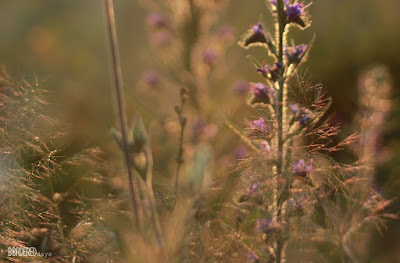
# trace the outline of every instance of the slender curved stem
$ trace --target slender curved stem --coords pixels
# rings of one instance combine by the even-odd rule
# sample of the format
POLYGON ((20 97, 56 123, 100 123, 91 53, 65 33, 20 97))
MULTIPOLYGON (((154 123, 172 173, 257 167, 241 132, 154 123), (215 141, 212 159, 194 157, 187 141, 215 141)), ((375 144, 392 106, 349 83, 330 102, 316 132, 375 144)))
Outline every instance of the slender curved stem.
POLYGON ((183 156, 184 152, 183 144, 185 125, 186 127, 186 118, 183 114, 183 109, 185 102, 185 95, 186 91, 183 87, 180 92, 181 102, 180 100, 180 105, 176 107, 176 111, 178 115, 180 126, 180 131, 179 144, 178 153, 176 159, 177 165, 176 169, 175 184, 175 191, 176 195, 178 193, 179 181, 179 176, 181 167, 184 162, 183 156))
POLYGON ((122 75, 121 67, 119 58, 119 54, 117 36, 115 19, 114 14, 113 0, 105 0, 106 10, 107 27, 110 44, 114 82, 114 87, 116 102, 117 110, 117 114, 120 125, 124 157, 124 161, 127 172, 129 179, 129 186, 131 197, 132 207, 138 229, 140 229, 140 208, 137 202, 136 198, 138 193, 135 191, 134 182, 134 178, 131 161, 132 160, 130 151, 128 149, 129 144, 128 141, 128 133, 127 120, 124 102, 122 75))
POLYGON ((150 200, 151 208, 151 219, 153 222, 154 229, 157 239, 158 244, 161 248, 163 245, 163 241, 161 231, 161 227, 157 212, 154 195, 152 186, 153 166, 153 158, 150 146, 150 142, 148 142, 148 144, 145 150, 145 154, 147 162, 147 164, 146 173, 147 173, 145 182, 146 192, 149 202, 150 200))

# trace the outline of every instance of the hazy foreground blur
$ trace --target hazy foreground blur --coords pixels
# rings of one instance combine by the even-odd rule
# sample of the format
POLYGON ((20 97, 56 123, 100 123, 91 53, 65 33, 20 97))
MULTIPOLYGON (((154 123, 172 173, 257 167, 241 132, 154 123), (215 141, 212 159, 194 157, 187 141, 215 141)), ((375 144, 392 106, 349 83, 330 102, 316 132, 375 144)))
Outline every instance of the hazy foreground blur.
MULTIPOLYGON (((51 93, 51 116, 63 123, 70 125, 71 129, 68 143, 73 143, 77 148, 92 145, 106 145, 110 144, 109 131, 114 124, 114 113, 110 97, 110 79, 108 53, 106 40, 102 1, 94 0, 81 1, 77 0, 61 1, 41 0, 1 0, 0 5, 0 64, 5 65, 13 76, 31 78, 35 75, 41 80, 45 80, 45 85, 51 93)), ((316 38, 308 63, 302 68, 307 68, 315 82, 323 83, 334 98, 335 117, 343 123, 344 129, 352 123, 353 114, 357 108, 357 76, 368 65, 378 63, 387 65, 391 70, 394 86, 393 99, 395 103, 393 112, 385 128, 384 144, 390 157, 385 162, 378 170, 377 182, 386 198, 394 198, 400 192, 400 103, 399 99, 400 85, 400 15, 400 0, 328 0, 322 1, 316 0, 311 9, 313 25, 299 36, 307 43, 315 32, 316 38)), ((125 86, 128 97, 132 97, 143 73, 151 67, 151 60, 157 60, 149 50, 145 23, 146 11, 134 1, 116 1, 115 5, 125 86)), ((235 28, 237 37, 261 17, 265 18, 268 13, 260 11, 264 9, 264 1, 232 0, 229 8, 223 15, 222 25, 230 25, 235 28)), ((398 223, 392 223, 382 240, 378 236, 374 253, 388 262, 396 262, 395 255, 400 253, 400 228, 398 223)), ((253 80, 257 75, 239 47, 235 46, 228 54, 236 64, 232 66, 232 82, 225 85, 230 85, 238 80, 253 80)), ((131 100, 127 106, 133 112, 137 105, 131 100)))

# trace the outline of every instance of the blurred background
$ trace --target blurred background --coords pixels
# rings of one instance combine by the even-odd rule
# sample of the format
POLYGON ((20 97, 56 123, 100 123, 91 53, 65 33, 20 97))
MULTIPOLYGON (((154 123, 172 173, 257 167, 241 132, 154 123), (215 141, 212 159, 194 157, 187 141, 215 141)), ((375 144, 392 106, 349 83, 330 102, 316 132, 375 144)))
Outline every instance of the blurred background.
MULTIPOLYGON (((65 144, 78 148, 96 145, 107 146, 112 142, 108 131, 115 125, 110 87, 111 79, 102 2, 97 0, 80 0, 61 1, 39 0, 1 0, 0 5, 0 64, 5 66, 14 77, 39 78, 50 92, 51 111, 47 113, 59 122, 67 124, 70 128, 65 144)), ((303 31, 297 30, 287 37, 296 39, 296 43, 308 43, 315 33, 315 42, 308 60, 302 68, 310 74, 314 83, 323 83, 333 97, 335 118, 342 123, 345 131, 353 126, 353 118, 358 107, 357 80, 360 73, 367 67, 374 64, 385 64, 391 71, 393 83, 393 108, 384 130, 381 146, 385 156, 380 164, 376 178, 376 186, 386 198, 396 198, 400 192, 400 54, 400 0, 328 0, 322 1, 316 0, 310 8, 313 22, 311 27, 303 31)), ((157 59, 149 48, 148 33, 145 27, 147 12, 137 1, 115 1, 116 16, 125 87, 131 116, 139 98, 134 98, 138 84, 142 81, 143 73, 149 70, 157 59)), ((271 21, 263 1, 231 0, 228 8, 221 13, 220 25, 231 25, 236 31, 236 39, 260 18, 271 21)), ((370 258, 380 258, 379 262, 398 262, 400 250, 400 226, 398 222, 391 222, 383 236, 377 234, 370 258)), ((230 66, 232 80, 223 83, 225 92, 233 92, 235 82, 241 80, 254 80, 257 76, 250 62, 245 59, 246 52, 235 44, 225 55, 235 63, 230 66)), ((400 203, 397 198, 392 207, 393 211, 399 211, 400 203)), ((230 112, 225 113, 229 118, 230 112)))

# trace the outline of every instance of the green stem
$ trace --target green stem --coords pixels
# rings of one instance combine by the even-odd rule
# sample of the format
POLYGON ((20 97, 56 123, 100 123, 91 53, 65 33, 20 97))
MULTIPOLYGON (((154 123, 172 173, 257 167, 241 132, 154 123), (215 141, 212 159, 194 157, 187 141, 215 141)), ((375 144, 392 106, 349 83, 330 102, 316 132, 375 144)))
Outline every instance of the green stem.
POLYGON ((124 102, 121 65, 120 65, 118 45, 117 39, 116 24, 114 14, 113 0, 105 0, 106 10, 106 14, 111 53, 113 74, 114 80, 114 85, 116 98, 117 114, 119 121, 120 125, 125 165, 129 180, 129 187, 131 196, 132 208, 136 221, 137 228, 140 229, 140 208, 136 200, 137 194, 134 187, 134 177, 131 162, 132 158, 131 153, 129 150, 127 120, 124 102))
MULTIPOLYGON (((280 176, 282 172, 283 164, 283 146, 284 142, 283 137, 283 128, 284 124, 283 111, 285 101, 284 94, 285 94, 284 89, 285 89, 283 76, 283 72, 280 72, 278 81, 279 87, 277 102, 276 109, 276 116, 278 124, 278 164, 277 168, 278 176, 280 176)), ((278 59, 280 63, 283 63, 283 36, 286 24, 285 20, 285 16, 283 6, 283 0, 277 0, 278 18, 278 28, 279 32, 278 41, 278 45, 279 50, 278 59)))
POLYGON ((152 179, 153 163, 153 159, 150 146, 148 145, 145 151, 146 158, 147 162, 147 173, 145 185, 146 185, 146 193, 151 205, 151 215, 154 227, 155 233, 157 238, 158 244, 161 248, 163 245, 163 241, 161 231, 161 226, 158 217, 154 196, 152 185, 152 179))

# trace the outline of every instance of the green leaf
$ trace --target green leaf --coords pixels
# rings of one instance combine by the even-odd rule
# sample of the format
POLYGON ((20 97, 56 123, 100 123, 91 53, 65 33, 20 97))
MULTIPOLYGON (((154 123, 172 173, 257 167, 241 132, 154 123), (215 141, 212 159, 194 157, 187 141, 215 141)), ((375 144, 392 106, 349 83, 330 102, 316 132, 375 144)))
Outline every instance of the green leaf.
POLYGON ((122 140, 122 136, 120 132, 113 128, 111 130, 111 134, 114 140, 120 149, 121 150, 123 151, 124 149, 122 140))
POLYGON ((261 68, 261 64, 258 62, 256 58, 255 58, 251 55, 247 55, 246 58, 248 58, 253 64, 256 68, 261 68))
POLYGON ((207 145, 200 145, 197 149, 194 155, 193 159, 191 176, 190 185, 193 191, 196 192, 200 192, 203 187, 204 179, 206 175, 206 170, 212 158, 212 152, 211 148, 207 145))

